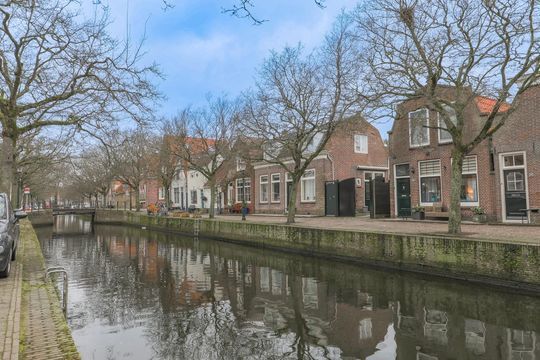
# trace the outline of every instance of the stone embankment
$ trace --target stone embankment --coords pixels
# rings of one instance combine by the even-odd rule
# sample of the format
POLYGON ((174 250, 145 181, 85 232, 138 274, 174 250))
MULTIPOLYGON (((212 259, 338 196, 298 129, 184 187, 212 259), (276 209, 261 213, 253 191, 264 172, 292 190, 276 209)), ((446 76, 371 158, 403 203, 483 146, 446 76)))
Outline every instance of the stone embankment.
POLYGON ((61 309, 58 294, 52 282, 45 279, 45 264, 40 245, 35 232, 29 220, 22 220, 20 225, 21 231, 19 247, 13 273, 6 279, 0 279, 0 360, 31 359, 81 359, 75 346, 68 326, 61 309))
POLYGON ((154 217, 126 211, 98 210, 95 219, 97 223, 119 224, 145 227, 149 229, 192 235, 197 232, 200 236, 247 245, 346 261, 363 263, 386 268, 410 271, 517 289, 527 292, 540 293, 540 246, 534 244, 494 241, 436 235, 387 233, 317 228, 265 223, 183 218, 154 217))

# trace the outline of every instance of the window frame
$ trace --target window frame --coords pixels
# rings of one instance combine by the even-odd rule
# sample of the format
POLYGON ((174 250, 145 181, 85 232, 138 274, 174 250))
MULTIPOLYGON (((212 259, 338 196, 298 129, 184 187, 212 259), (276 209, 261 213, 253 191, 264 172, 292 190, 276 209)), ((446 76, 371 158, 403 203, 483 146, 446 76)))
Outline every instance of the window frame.
POLYGON ((316 170, 313 168, 309 169, 306 169, 304 173, 300 179, 301 191, 301 203, 315 203, 317 198, 316 193, 316 170), (314 187, 313 185, 314 191, 313 196, 313 200, 305 200, 304 195, 305 195, 304 182, 306 180, 313 180, 314 187), (305 173, 312 171, 313 171, 313 175, 308 177, 306 177, 305 173))
POLYGON ((190 190, 190 204, 198 204, 198 193, 196 189, 194 190, 190 190), (195 194, 195 196, 192 195, 195 194))
POLYGON ((247 177, 243 177, 245 178, 237 178, 235 183, 236 187, 235 196, 236 194, 236 203, 241 203, 245 202, 247 204, 251 203, 251 178, 247 177), (243 192, 241 201, 239 198, 239 189, 242 188, 243 192), (250 190, 248 192, 249 194, 249 200, 245 200, 246 196, 246 188, 250 190), (250 181, 250 182, 249 186, 246 186, 245 183, 246 179, 250 181), (239 181, 240 181, 244 182, 242 186, 240 187, 239 185, 239 181))
MULTIPOLYGON (((450 134, 450 139, 446 140, 441 140, 441 135, 442 131, 444 131, 441 125, 442 123, 445 127, 447 133, 448 132, 446 127, 446 123, 443 121, 441 121, 441 116, 439 112, 436 114, 438 115, 437 117, 438 125, 437 123, 438 129, 437 128, 438 138, 438 143, 441 144, 446 144, 453 143, 453 140, 450 134)), ((454 116, 456 117, 454 125, 458 124, 457 123, 457 115, 454 116)), ((445 105, 445 107, 449 107, 447 106, 445 105)))
POLYGON ((427 108, 420 108, 415 110, 408 113, 409 143, 409 147, 412 148, 419 148, 421 147, 430 145, 430 135, 429 120, 430 122, 429 113, 429 109, 427 108), (428 124, 422 126, 422 128, 427 130, 427 141, 420 144, 413 144, 411 134, 412 136, 411 119, 411 114, 415 113, 420 111, 424 111, 426 114, 426 118, 425 122, 428 124))
POLYGON ((272 173, 270 176, 270 202, 275 204, 281 202, 281 173, 272 173), (274 200, 274 193, 275 195, 274 188, 274 184, 277 184, 275 183, 279 184, 278 187, 279 190, 278 195, 278 200, 274 200), (274 180, 274 176, 276 176, 277 174, 278 180, 274 180))
POLYGON ((463 207, 472 207, 479 206, 480 196, 479 192, 480 192, 479 186, 478 169, 478 159, 477 155, 473 155, 469 156, 465 156, 464 160, 468 158, 474 158, 476 163, 476 171, 464 171, 462 168, 462 187, 463 185, 463 175, 475 175, 476 177, 476 196, 477 200, 475 201, 464 201, 460 199, 460 205, 463 207))
POLYGON ((359 134, 354 134, 353 136, 353 140, 354 144, 353 145, 354 149, 354 153, 359 154, 368 154, 369 152, 369 136, 365 134, 359 134), (357 150, 357 139, 361 138, 361 137, 365 138, 365 151, 362 151, 362 149, 360 146, 360 150, 357 150))
POLYGON ((259 199, 259 203, 267 204, 269 201, 269 175, 265 174, 266 175, 260 175, 259 180, 259 188, 260 192, 259 199), (262 198, 263 192, 262 188, 264 184, 265 186, 266 184, 266 200, 265 200, 262 198), (267 178, 266 179, 266 181, 263 181, 263 177, 267 178))
POLYGON ((421 206, 432 206, 436 203, 442 203, 443 199, 442 173, 442 164, 441 159, 430 159, 426 160, 418 161, 418 176, 419 198, 419 202, 421 206), (433 202, 422 202, 422 178, 436 178, 439 177, 440 193, 440 200, 433 202), (439 161, 439 175, 422 175, 421 170, 421 163, 430 162, 439 161))

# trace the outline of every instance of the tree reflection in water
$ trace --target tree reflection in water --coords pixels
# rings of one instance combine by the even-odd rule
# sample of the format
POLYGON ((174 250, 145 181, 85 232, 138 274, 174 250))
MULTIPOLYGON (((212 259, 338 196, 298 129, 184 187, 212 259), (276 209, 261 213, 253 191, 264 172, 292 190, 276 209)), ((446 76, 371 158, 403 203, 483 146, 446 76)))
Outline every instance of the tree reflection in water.
POLYGON ((79 218, 68 217, 57 223, 57 236, 48 228, 39 229, 39 234, 48 265, 65 265, 70 275, 69 321, 76 342, 84 358, 237 359, 337 359, 341 358, 378 359, 469 359, 540 358, 538 339, 540 316, 532 316, 540 307, 539 298, 510 294, 486 288, 420 276, 381 271, 350 265, 244 247, 203 239, 199 240, 121 227, 95 226, 92 232, 79 218))

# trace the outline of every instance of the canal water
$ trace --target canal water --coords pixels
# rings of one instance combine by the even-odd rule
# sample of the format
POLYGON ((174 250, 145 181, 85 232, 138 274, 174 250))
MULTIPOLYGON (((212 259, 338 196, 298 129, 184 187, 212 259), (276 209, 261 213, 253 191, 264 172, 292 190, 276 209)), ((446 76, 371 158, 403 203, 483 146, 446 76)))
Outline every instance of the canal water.
POLYGON ((64 216, 57 218, 54 227, 37 229, 48 266, 63 265, 69 273, 69 323, 77 346, 84 359, 362 359, 379 360, 396 359, 439 360, 445 359, 528 360, 540 359, 540 297, 526 296, 487 287, 392 271, 387 271, 234 245, 217 241, 172 235, 129 227, 92 225, 82 217, 64 216))

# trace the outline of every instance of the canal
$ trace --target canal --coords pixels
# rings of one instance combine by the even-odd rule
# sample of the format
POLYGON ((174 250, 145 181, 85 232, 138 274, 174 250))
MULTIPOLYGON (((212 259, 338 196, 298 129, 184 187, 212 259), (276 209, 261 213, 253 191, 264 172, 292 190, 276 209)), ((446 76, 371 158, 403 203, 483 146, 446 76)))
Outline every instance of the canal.
POLYGON ((128 227, 93 225, 82 217, 62 216, 56 218, 54 227, 37 228, 47 266, 63 265, 69 273, 68 319, 74 339, 83 359, 366 359, 375 360, 398 359, 435 360, 452 359, 540 359, 540 297, 522 295, 493 288, 419 275, 389 271, 234 245, 218 241, 179 236, 128 227))

